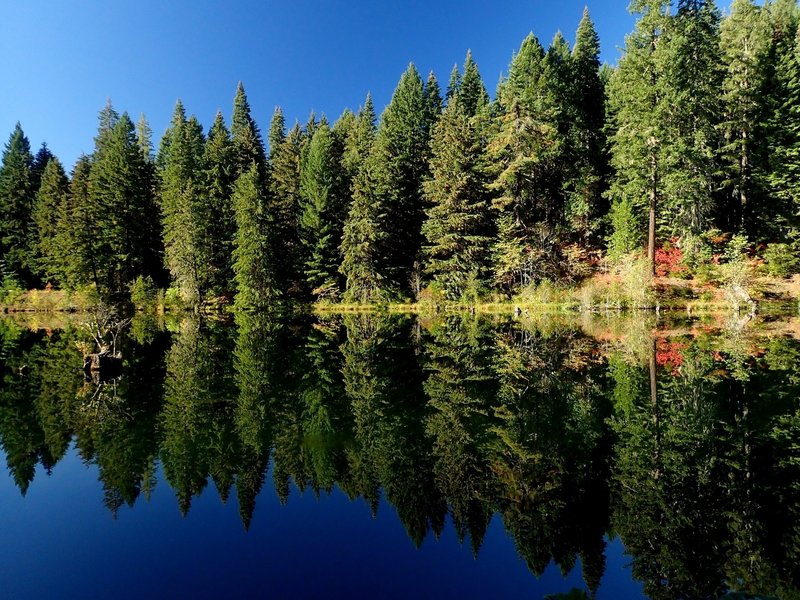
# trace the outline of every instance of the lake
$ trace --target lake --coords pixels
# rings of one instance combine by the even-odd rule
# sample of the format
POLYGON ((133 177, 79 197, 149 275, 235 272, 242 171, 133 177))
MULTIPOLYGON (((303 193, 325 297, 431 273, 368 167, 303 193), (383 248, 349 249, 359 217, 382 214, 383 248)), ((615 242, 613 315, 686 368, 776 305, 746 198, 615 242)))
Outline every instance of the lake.
POLYGON ((0 318, 0 453, 7 467, 0 477, 0 594, 9 598, 274 597, 421 598, 639 598, 800 597, 800 326, 797 319, 740 321, 732 317, 568 316, 299 314, 280 316, 242 314, 228 320, 137 315, 122 338, 123 372, 115 379, 84 377, 81 351, 87 339, 79 317, 0 318))

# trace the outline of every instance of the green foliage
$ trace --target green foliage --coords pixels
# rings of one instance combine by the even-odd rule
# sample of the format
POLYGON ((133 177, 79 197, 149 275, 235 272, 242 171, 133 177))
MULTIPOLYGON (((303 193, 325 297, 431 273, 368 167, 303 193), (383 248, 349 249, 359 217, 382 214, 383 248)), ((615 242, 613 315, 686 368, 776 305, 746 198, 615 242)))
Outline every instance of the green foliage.
POLYGON ((199 122, 193 116, 187 120, 182 103, 177 101, 171 124, 165 135, 170 139, 161 146, 168 149, 162 158, 161 175, 161 207, 166 265, 175 284, 180 290, 185 302, 191 306, 201 302, 205 291, 203 272, 207 267, 207 258, 202 251, 205 223, 209 222, 203 210, 207 200, 203 193, 204 147, 205 142, 199 122))
POLYGON ((161 261, 158 231, 158 213, 147 177, 147 168, 136 138, 133 124, 125 112, 117 119, 109 104, 100 114, 100 127, 96 140, 97 144, 90 169, 86 204, 82 207, 88 230, 85 236, 91 246, 87 252, 91 257, 96 283, 106 294, 125 293, 128 284, 141 274, 156 272, 161 261))
POLYGON ((321 296, 324 290, 326 297, 336 296, 338 285, 339 248, 341 243, 343 224, 347 209, 346 185, 341 176, 341 148, 326 122, 317 127, 311 140, 302 166, 300 191, 302 211, 300 222, 301 239, 305 249, 304 273, 307 286, 315 297, 321 296))
POLYGON ((431 178, 424 185, 425 197, 430 206, 421 230, 427 242, 424 248, 426 272, 443 287, 449 299, 458 299, 465 293, 468 279, 483 279, 487 270, 487 247, 490 240, 488 218, 489 203, 486 185, 486 163, 480 138, 461 102, 461 95, 452 98, 441 118, 434 128, 431 146, 432 157, 430 162, 431 178))
POLYGON ((611 233, 608 239, 608 258, 614 262, 631 253, 641 246, 642 234, 641 220, 636 213, 634 204, 628 197, 614 201, 609 215, 611 226, 611 233))
POLYGON ((36 190, 33 172, 33 156, 30 150, 30 144, 18 122, 5 146, 0 167, 0 248, 6 268, 10 270, 27 285, 33 283, 32 274, 34 267, 30 244, 30 234, 33 227, 32 211, 36 190))
POLYGON ((770 244, 764 252, 764 259, 766 263, 767 272, 774 277, 787 277, 796 273, 800 273, 800 249, 796 242, 794 243, 780 243, 770 244))
POLYGON ((158 299, 158 289, 150 276, 138 276, 135 281, 130 284, 130 300, 137 310, 143 310, 155 307, 158 299))
POLYGON ((237 228, 234 240, 233 259, 233 267, 236 290, 234 305, 241 309, 266 309, 280 297, 280 291, 275 285, 273 266, 270 259, 269 217, 266 212, 257 163, 252 163, 249 169, 236 181, 232 199, 237 228))
POLYGON ((68 287, 67 263, 70 259, 68 254, 71 248, 71 234, 69 221, 71 206, 69 195, 69 183, 61 163, 55 158, 51 158, 41 175, 41 183, 36 198, 33 209, 37 246, 37 266, 43 280, 57 286, 68 287))

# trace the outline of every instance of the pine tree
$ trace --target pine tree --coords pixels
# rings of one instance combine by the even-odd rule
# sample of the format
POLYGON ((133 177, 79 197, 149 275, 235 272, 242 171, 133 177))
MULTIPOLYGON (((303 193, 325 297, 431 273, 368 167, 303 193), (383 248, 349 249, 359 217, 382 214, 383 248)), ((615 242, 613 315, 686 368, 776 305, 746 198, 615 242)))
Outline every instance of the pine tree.
POLYGON ((426 106, 428 133, 429 136, 434 123, 438 120, 443 108, 443 101, 439 84, 435 75, 432 70, 428 76, 424 90, 424 102, 426 106))
POLYGON ((11 273, 25 285, 34 284, 32 257, 30 253, 30 233, 33 225, 31 213, 35 192, 32 172, 33 164, 33 157, 30 150, 30 144, 18 122, 4 149, 0 171, 0 256, 3 262, 4 272, 11 273))
POLYGON ((601 79, 599 58, 600 52, 599 39, 590 16, 586 7, 577 31, 571 59, 573 125, 569 136, 574 158, 574 170, 568 185, 568 201, 567 214, 573 233, 585 243, 598 232, 601 220, 609 209, 602 196, 606 189, 609 170, 604 128, 607 102, 605 86, 601 79))
POLYGON ((168 132, 169 140, 164 146, 169 148, 163 162, 161 173, 161 207, 166 265, 184 300, 192 306, 203 301, 202 272, 207 264, 202 253, 201 225, 201 211, 203 182, 201 178, 203 170, 204 141, 201 126, 194 117, 187 119, 183 105, 179 100, 176 105, 168 132))
POLYGON ((499 89, 493 135, 488 148, 494 174, 491 188, 498 193, 493 205, 499 210, 498 238, 494 248, 494 281, 508 292, 552 274, 559 264, 555 244, 563 213, 561 181, 555 175, 556 159, 561 154, 557 117, 547 79, 544 50, 536 38, 531 33, 523 42, 511 65, 508 78, 499 89))
POLYGON ((471 51, 468 51, 465 60, 463 70, 463 74, 457 86, 457 92, 459 99, 463 105, 463 109, 467 116, 472 117, 485 108, 489 102, 489 97, 479 72, 478 67, 473 58, 471 51))
POLYGON ((204 170, 202 182, 204 198, 199 203, 198 218, 200 253, 206 265, 201 278, 201 287, 211 293, 220 295, 232 290, 233 276, 231 253, 236 226, 231 199, 234 168, 231 137, 222 115, 218 110, 207 136, 203 153, 202 163, 204 170))
POLYGON ((780 203, 780 209, 774 224, 779 227, 782 234, 788 233, 796 239, 800 233, 800 30, 798 30, 792 52, 787 52, 780 61, 778 77, 784 92, 784 101, 775 112, 774 120, 775 124, 774 130, 780 130, 781 134, 772 136, 770 146, 773 167, 770 176, 770 183, 780 203))
POLYGON ((93 203, 89 193, 89 186, 91 171, 91 158, 83 154, 77 161, 72 173, 69 191, 70 209, 66 211, 62 221, 65 225, 63 230, 68 243, 61 246, 67 249, 64 267, 67 287, 73 288, 86 284, 93 284, 96 288, 100 287, 98 255, 95 251, 96 238, 94 234, 94 224, 99 217, 97 205, 93 203))
POLYGON ((386 233, 384 206, 381 201, 385 196, 382 159, 382 155, 372 150, 362 164, 354 180, 351 204, 344 227, 341 246, 342 262, 339 270, 345 278, 345 290, 344 299, 349 302, 364 303, 372 303, 389 298, 389 291, 383 274, 386 233))
POLYGON ((235 96, 231 128, 231 132, 233 148, 234 171, 236 178, 249 169, 250 164, 255 163, 258 167, 259 177, 263 178, 266 173, 266 159, 264 147, 259 128, 252 117, 250 108, 243 84, 239 82, 235 96))
POLYGON ((44 171, 51 159, 56 158, 44 141, 34 156, 31 170, 32 180, 32 184, 34 192, 38 192, 44 171))
POLYGON ((453 67, 450 74, 445 96, 445 101, 448 102, 458 93, 461 82, 461 76, 457 62, 453 67))
POLYGON ((386 214, 382 224, 386 229, 382 234, 385 246, 379 253, 384 263, 380 268, 386 286, 396 293, 418 292, 419 262, 422 241, 421 226, 424 216, 424 210, 421 185, 427 174, 427 161, 429 153, 427 134, 431 126, 431 114, 420 75, 412 63, 402 76, 390 102, 382 116, 375 143, 377 155, 373 176, 379 183, 371 188, 379 192, 377 214, 386 214))
MULTIPOLYGON (((634 0, 630 11, 641 14, 634 31, 626 39, 625 54, 611 79, 609 96, 614 117, 614 134, 612 138, 612 165, 616 172, 609 192, 613 203, 633 207, 635 217, 639 223, 646 222, 648 260, 655 269, 656 219, 664 193, 664 156, 663 147, 665 140, 664 120, 666 85, 661 38, 667 26, 666 3, 662 0, 634 0)), ((635 248, 621 248, 619 239, 615 239, 616 232, 612 232, 609 244, 616 252, 631 251, 635 248)), ((620 239, 630 239, 629 232, 622 232, 620 239)), ((617 222, 631 222, 626 218, 617 222)))
POLYGON ((257 162, 253 162, 245 173, 238 178, 235 184, 232 200, 236 223, 236 233, 234 238, 233 261, 234 278, 236 290, 234 305, 241 309, 261 309, 270 307, 270 304, 280 298, 280 290, 276 287, 270 252, 269 226, 262 183, 259 178, 257 162))
POLYGON ((105 129, 115 113, 108 104, 100 116, 100 127, 89 180, 89 201, 96 206, 92 212, 95 219, 90 225, 99 285, 104 293, 120 294, 138 275, 152 275, 160 264, 158 230, 158 214, 151 194, 144 180, 145 164, 136 140, 134 126, 127 113, 123 113, 110 130, 105 129))
POLYGON ((302 213, 300 219, 301 239, 305 249, 304 272, 307 285, 316 298, 338 298, 339 291, 338 276, 339 254, 344 216, 347 210, 345 191, 340 172, 341 151, 328 124, 323 121, 316 129, 310 142, 301 173, 301 199, 302 213))
POLYGON ((367 94, 364 104, 357 115, 355 124, 349 131, 344 143, 343 167, 350 173, 352 184, 360 168, 368 156, 374 142, 376 129, 375 122, 376 116, 371 94, 367 94))
POLYGON ((69 203, 69 182, 63 167, 57 158, 53 157, 48 162, 42 174, 40 186, 33 209, 33 217, 36 227, 37 265, 43 281, 52 283, 58 286, 63 286, 67 279, 66 273, 64 248, 62 245, 65 240, 62 232, 68 224, 61 218, 66 214, 69 203))
POLYGON ((757 139, 767 139, 768 175, 767 184, 772 192, 770 206, 764 207, 759 212, 763 223, 768 226, 771 239, 783 239, 787 233, 797 238, 800 222, 800 185, 797 180, 800 175, 800 121, 800 30, 800 8, 795 0, 778 0, 767 5, 772 26, 772 44, 767 59, 766 88, 765 92, 767 121, 757 139))
POLYGON ((300 127, 296 124, 270 154, 269 211, 273 219, 273 239, 276 245, 273 251, 277 285, 293 297, 300 297, 303 288, 302 279, 302 253, 299 235, 301 206, 300 193, 301 169, 301 148, 303 137, 300 127))
POLYGON ((665 82, 662 118, 664 122, 663 156, 665 171, 663 179, 664 199, 661 215, 664 231, 680 238, 685 251, 692 251, 700 234, 709 227, 715 206, 718 170, 717 153, 720 143, 717 124, 720 112, 719 91, 721 84, 721 71, 719 67, 719 29, 720 15, 712 0, 679 0, 676 15, 670 19, 662 45, 665 82))
POLYGON ((760 208, 758 204, 760 172, 757 158, 758 152, 756 135, 763 121, 765 111, 763 93, 766 78, 765 63, 770 45, 770 29, 767 13, 750 0, 734 0, 730 15, 721 23, 720 46, 725 72, 722 86, 724 113, 722 127, 725 137, 725 145, 722 150, 727 188, 730 192, 732 200, 726 213, 730 215, 728 224, 731 229, 739 230, 745 227, 752 235, 752 216, 757 215, 760 208))
POLYGON ((434 129, 432 140, 431 177, 424 185, 425 195, 431 207, 422 228, 427 243, 424 249, 427 273, 438 283, 449 298, 458 300, 466 292, 469 279, 481 281, 485 279, 487 251, 489 238, 486 234, 489 208, 486 184, 486 167, 481 141, 458 95, 451 100, 434 129))
POLYGON ((374 106, 369 93, 364 104, 358 115, 356 125, 346 141, 343 163, 353 174, 350 192, 352 199, 343 230, 341 249, 342 263, 339 270, 345 279, 344 299, 349 302, 371 303, 380 300, 383 287, 383 278, 380 272, 382 247, 384 235, 381 219, 378 184, 375 174, 377 170, 377 154, 373 153, 376 132, 374 106))

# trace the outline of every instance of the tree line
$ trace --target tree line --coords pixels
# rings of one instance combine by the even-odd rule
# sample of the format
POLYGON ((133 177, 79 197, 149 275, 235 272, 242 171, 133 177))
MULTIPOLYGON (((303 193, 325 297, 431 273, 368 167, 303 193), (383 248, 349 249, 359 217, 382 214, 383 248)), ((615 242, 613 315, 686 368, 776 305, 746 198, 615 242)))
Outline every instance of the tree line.
POLYGON ((612 261, 645 249, 652 265, 660 243, 677 244, 687 262, 702 260, 708 242, 739 234, 753 244, 782 242, 796 254, 800 227, 800 11, 795 0, 735 0, 725 17, 712 0, 633 0, 631 8, 639 17, 616 67, 601 64, 599 39, 587 9, 571 46, 559 32, 546 49, 532 33, 525 38, 491 99, 471 52, 461 67, 455 66, 443 91, 432 72, 425 80, 412 63, 404 73, 379 120, 369 94, 357 113, 347 109, 334 123, 312 114, 306 124, 288 128, 280 108, 275 109, 265 143, 241 84, 237 87, 230 127, 219 112, 208 130, 178 102, 156 152, 145 117, 136 124, 108 103, 100 113, 93 153, 79 158, 70 175, 45 145, 34 155, 19 123, 8 140, 0 169, 0 246, 4 279, 35 288, 49 283, 69 290, 91 285, 110 297, 126 294, 134 282, 175 288, 186 303, 197 304, 214 297, 231 298, 240 308, 262 308, 283 300, 326 300, 365 303, 415 298, 424 292, 456 301, 493 294, 509 296, 543 280, 571 282, 586 275, 601 255, 612 261))

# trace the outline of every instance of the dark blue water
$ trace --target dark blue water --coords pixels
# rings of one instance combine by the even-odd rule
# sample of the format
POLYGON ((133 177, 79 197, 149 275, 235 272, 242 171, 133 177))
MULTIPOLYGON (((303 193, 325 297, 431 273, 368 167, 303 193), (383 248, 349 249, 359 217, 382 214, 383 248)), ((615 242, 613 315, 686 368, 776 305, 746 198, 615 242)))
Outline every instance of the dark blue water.
MULTIPOLYGON (((284 507, 268 483, 259 495, 250 531, 243 530, 235 499, 223 504, 214 488, 208 488, 194 501, 190 514, 181 517, 173 491, 160 477, 149 501, 140 500, 133 509, 121 509, 114 519, 103 503, 97 467, 84 464, 72 449, 49 476, 41 470, 24 498, 7 476, 0 486, 0 527, 3 541, 0 551, 0 579, 3 597, 22 598, 261 597, 436 598, 534 598, 584 587, 579 563, 565 578, 553 564, 538 579, 526 568, 497 515, 492 519, 477 560, 468 545, 459 544, 452 526, 447 526, 439 539, 429 538, 417 550, 391 506, 382 500, 375 518, 364 501, 351 501, 338 489, 317 497, 310 491, 302 494, 295 488, 284 507)), ((596 598, 642 598, 642 585, 631 580, 630 561, 618 539, 607 545, 608 565, 596 598)))

